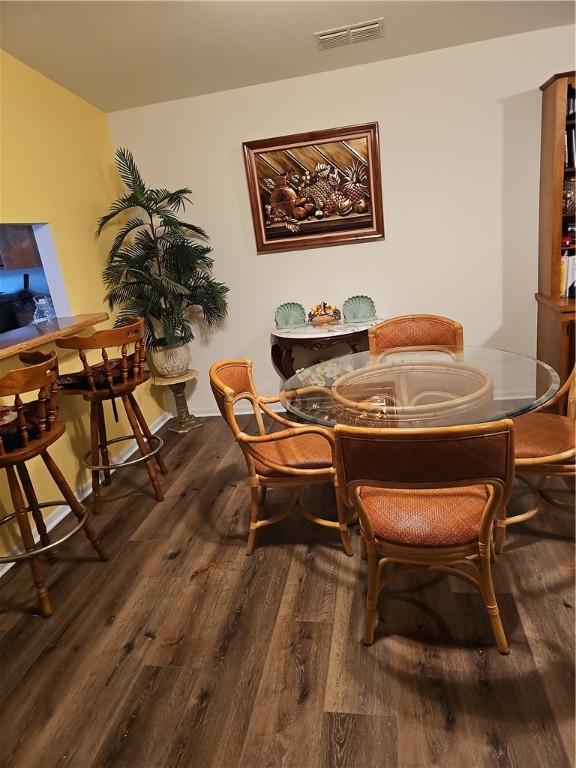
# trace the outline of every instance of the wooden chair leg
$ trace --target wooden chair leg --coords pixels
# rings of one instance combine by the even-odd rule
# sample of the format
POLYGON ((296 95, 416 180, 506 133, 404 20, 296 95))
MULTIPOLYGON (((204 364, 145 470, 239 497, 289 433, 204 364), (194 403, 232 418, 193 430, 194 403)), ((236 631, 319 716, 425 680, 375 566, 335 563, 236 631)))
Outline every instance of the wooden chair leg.
MULTIPOLYGON (((149 443, 153 436, 139 406, 133 393, 129 393, 128 396, 130 403, 146 439, 149 443)), ((155 459, 162 474, 167 474, 168 470, 160 453, 161 452, 155 453, 155 459)))
MULTIPOLYGON (((36 548, 21 489, 13 466, 7 465, 6 469, 11 496, 24 548, 30 553, 36 548)), ((49 598, 42 567, 38 558, 31 558, 29 561, 41 613, 45 618, 52 615, 53 609, 49 598)))
MULTIPOLYGON (((42 546, 49 546, 51 542, 48 534, 36 494, 33 486, 25 463, 21 461, 16 467, 24 493, 31 511, 40 539, 42 546)), ((53 560, 53 551, 49 550, 45 555, 51 560, 53 560)))
POLYGON ((260 506, 260 488, 257 486, 251 486, 250 517, 249 530, 246 553, 247 556, 252 555, 255 547, 255 540, 257 528, 258 515, 260 506))
POLYGON ((377 618, 377 604, 379 591, 378 586, 378 555, 374 543, 370 542, 367 546, 367 556, 368 566, 367 587, 364 622, 364 645, 371 645, 374 641, 374 637, 377 618))
MULTIPOLYGON (((96 466, 101 464, 99 444, 99 421, 98 406, 97 402, 92 401, 90 405, 90 424, 91 446, 91 465, 96 466)), ((92 482, 93 510, 96 515, 101 514, 102 504, 100 490, 100 470, 92 470, 92 482)))
MULTIPOLYGON (((133 433, 142 456, 148 456, 150 452, 147 442, 145 440, 139 424, 129 399, 127 395, 122 395, 122 401, 133 433)), ((154 459, 154 457, 150 457, 145 463, 155 494, 157 500, 161 502, 164 498, 160 483, 157 474, 154 459)))
POLYGON ((487 544, 485 552, 481 544, 481 549, 479 561, 480 577, 479 581, 482 595, 489 618, 496 643, 499 652, 505 655, 509 653, 509 647, 500 616, 492 579, 489 547, 487 544))
MULTIPOLYGON (((47 451, 43 451, 41 455, 47 469, 75 516, 80 520, 86 512, 69 485, 61 471, 47 451)), ((97 535, 89 519, 84 524, 83 529, 85 534, 102 561, 108 560, 108 555, 100 543, 97 535)))
MULTIPOLYGON (((98 415, 99 443, 101 458, 101 462, 99 461, 102 465, 110 465, 107 443, 107 436, 104 411, 103 402, 99 400, 96 404, 98 415)), ((111 474, 110 469, 103 469, 104 485, 108 486, 111 482, 111 474)))

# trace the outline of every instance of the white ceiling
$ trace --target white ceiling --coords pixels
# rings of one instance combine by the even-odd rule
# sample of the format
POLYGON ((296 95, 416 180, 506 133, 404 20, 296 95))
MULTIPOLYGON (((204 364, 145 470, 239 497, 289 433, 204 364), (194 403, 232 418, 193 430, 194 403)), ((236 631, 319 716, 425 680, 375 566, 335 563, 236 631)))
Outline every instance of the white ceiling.
POLYGON ((105 111, 110 111, 309 74, 538 29, 574 23, 574 3, 549 0, 477 1, 473 0, 369 2, 358 0, 343 2, 306 0, 246 2, 238 1, 175 1, 53 2, 46 0, 39 2, 0 2, 0 47, 105 111), (318 51, 312 33, 380 17, 384 17, 384 37, 331 50, 318 51))

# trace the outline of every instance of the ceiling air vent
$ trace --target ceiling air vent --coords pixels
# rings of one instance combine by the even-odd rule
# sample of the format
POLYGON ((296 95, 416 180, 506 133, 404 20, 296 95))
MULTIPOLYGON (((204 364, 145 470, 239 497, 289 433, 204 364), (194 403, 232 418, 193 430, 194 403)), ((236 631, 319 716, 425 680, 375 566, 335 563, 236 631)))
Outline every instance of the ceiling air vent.
POLYGON ((377 19, 356 24, 350 26, 337 28, 315 33, 318 48, 322 50, 380 37, 383 35, 383 31, 382 24, 383 18, 377 19))

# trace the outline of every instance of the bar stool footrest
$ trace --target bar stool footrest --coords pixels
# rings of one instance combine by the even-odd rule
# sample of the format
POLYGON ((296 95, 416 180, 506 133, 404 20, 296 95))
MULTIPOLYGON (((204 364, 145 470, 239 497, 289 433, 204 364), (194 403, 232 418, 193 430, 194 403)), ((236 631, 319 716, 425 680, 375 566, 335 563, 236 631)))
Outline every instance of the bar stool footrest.
MULTIPOLYGON (((164 442, 161 438, 156 435, 152 435, 150 439, 145 438, 151 451, 147 454, 138 456, 134 459, 127 459, 122 462, 111 462, 106 465, 93 465, 90 463, 91 457, 91 452, 88 452, 81 460, 85 467, 93 471, 101 471, 118 469, 134 465, 148 460, 159 452, 163 446, 164 442)), ((119 442, 131 440, 135 441, 134 435, 125 435, 106 441, 106 447, 119 442)))
MULTIPOLYGON (((42 554, 53 549, 66 541, 83 528, 88 518, 88 513, 83 506, 84 512, 82 517, 70 531, 48 545, 41 546, 29 551, 20 552, 15 554, 4 556, 0 556, 0 564, 17 562, 37 557, 42 554)), ((40 509, 65 505, 67 506, 65 499, 56 500, 39 503, 37 505, 40 509)), ((17 513, 15 512, 0 518, 0 526, 5 524, 17 518, 17 513)), ((28 506, 23 509, 27 515, 32 513, 32 508, 28 506)))

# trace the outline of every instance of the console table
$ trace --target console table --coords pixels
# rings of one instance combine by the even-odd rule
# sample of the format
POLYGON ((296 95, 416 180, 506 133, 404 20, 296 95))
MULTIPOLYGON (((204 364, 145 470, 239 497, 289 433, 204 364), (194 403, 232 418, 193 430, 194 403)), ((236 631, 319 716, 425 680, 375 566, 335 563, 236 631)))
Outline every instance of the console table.
POLYGON ((381 321, 376 318, 370 321, 358 322, 339 322, 327 325, 317 326, 308 324, 285 329, 274 329, 271 334, 271 356, 274 367, 283 380, 289 378, 296 373, 294 355, 295 348, 299 348, 313 351, 325 350, 340 344, 345 344, 351 352, 360 352, 368 350, 368 329, 381 321))

